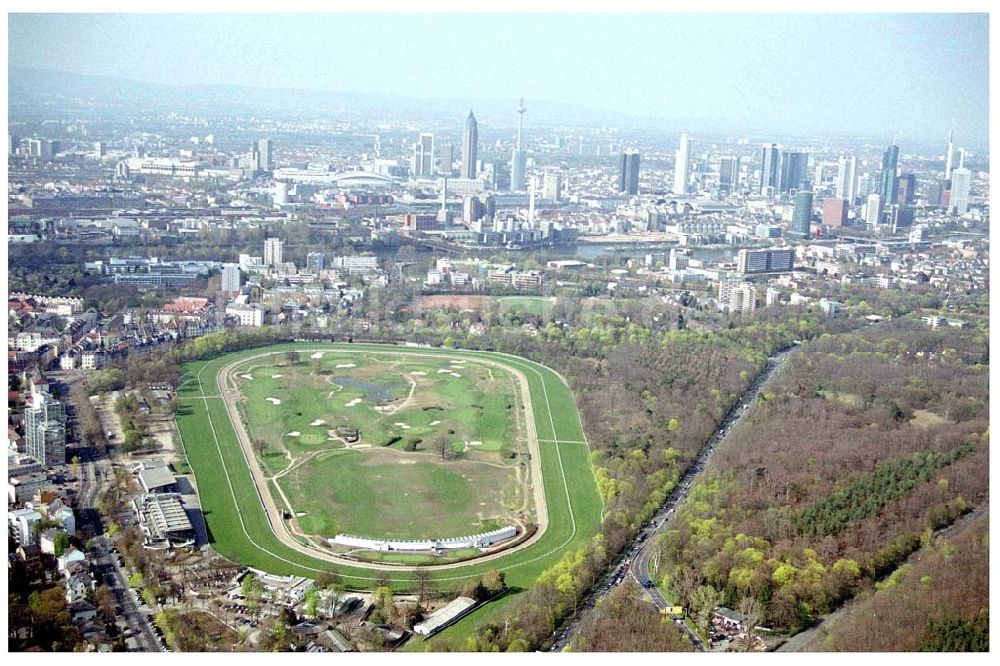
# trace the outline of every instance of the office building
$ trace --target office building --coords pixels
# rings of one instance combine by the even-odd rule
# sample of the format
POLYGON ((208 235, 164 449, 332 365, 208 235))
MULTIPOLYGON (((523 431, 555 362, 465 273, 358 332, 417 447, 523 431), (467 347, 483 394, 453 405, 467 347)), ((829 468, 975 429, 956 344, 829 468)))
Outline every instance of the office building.
POLYGON ((733 313, 752 313, 756 308, 756 287, 753 283, 734 280, 722 280, 719 284, 718 309, 733 313))
POLYGON ((945 180, 949 180, 952 178, 953 162, 953 155, 954 151, 953 142, 953 130, 950 130, 949 133, 946 151, 946 156, 945 172, 944 176, 945 180))
POLYGON ((720 194, 732 194, 738 191, 739 187, 740 165, 740 158, 737 156, 727 156, 720 159, 719 190, 720 194))
POLYGON ((493 191, 506 191, 512 189, 512 185, 510 169, 510 166, 505 159, 495 159, 492 164, 492 178, 491 182, 493 191))
POLYGON ((675 158, 674 179, 672 192, 676 195, 683 195, 687 193, 689 165, 689 144, 687 134, 681 134, 678 147, 675 158))
POLYGON ((812 212, 813 196, 813 192, 808 190, 800 190, 796 193, 792 224, 792 230, 795 234, 805 237, 809 235, 812 212))
POLYGON ((835 197, 846 201, 848 205, 853 205, 857 197, 857 160, 856 156, 842 155, 838 161, 838 168, 835 192, 835 197))
POLYGON ((829 227, 840 227, 845 225, 847 221, 848 204, 845 200, 837 198, 827 197, 823 202, 822 225, 829 227))
POLYGON ((523 116, 526 111, 523 102, 522 98, 516 112, 518 116, 518 121, 516 143, 512 155, 510 175, 510 187, 511 191, 521 192, 525 190, 526 182, 526 152, 522 146, 523 116))
POLYGON ((761 167, 760 184, 760 194, 763 196, 773 196, 777 189, 779 172, 779 151, 776 144, 764 144, 761 167))
POLYGON ((264 257, 264 264, 269 267, 275 267, 283 262, 283 240, 276 238, 269 238, 265 240, 264 257))
POLYGON ((968 211, 971 182, 971 171, 963 167, 953 169, 952 174, 951 194, 949 202, 951 210, 958 215, 963 215, 968 211))
POLYGON ((637 195, 639 188, 639 176, 640 154, 633 149, 622 152, 619 180, 619 191, 631 195, 637 195))
POLYGON ((461 177, 474 180, 477 176, 478 134, 478 127, 477 122, 471 109, 467 118, 463 135, 461 177))
POLYGON ((414 145, 414 154, 412 160, 412 172, 415 178, 430 178, 436 176, 435 162, 434 135, 430 133, 420 133, 417 141, 414 145))
POLYGON ((270 139, 261 139, 254 143, 251 149, 251 161, 253 170, 257 173, 272 172, 274 169, 273 144, 270 139))
POLYGON ((562 175, 556 172, 549 172, 544 174, 542 197, 551 201, 560 201, 562 192, 562 175))
POLYGON ((911 204, 914 202, 916 187, 916 179, 915 174, 911 173, 901 174, 897 179, 897 197, 894 202, 905 205, 911 204))
POLYGON ((241 288, 241 274, 239 264, 224 264, 222 268, 221 281, 221 290, 228 294, 238 293, 241 288))
POLYGON ((865 213, 864 217, 866 224, 870 227, 874 227, 880 224, 882 206, 880 194, 872 193, 868 195, 865 206, 865 213))
POLYGON ((882 167, 879 179, 876 183, 876 193, 880 195, 881 206, 890 205, 897 200, 898 193, 897 186, 898 147, 895 145, 890 145, 884 154, 882 163, 882 167))
POLYGON ((442 144, 437 147, 436 156, 436 166, 438 175, 451 176, 453 172, 454 154, 454 146, 451 144, 442 144))
POLYGON ((65 418, 65 410, 63 404, 53 398, 48 392, 39 390, 31 393, 31 405, 25 409, 25 452, 37 461, 48 466, 64 464, 66 443, 65 418))
POLYGON ((737 263, 738 271, 745 274, 760 273, 769 273, 792 272, 795 254, 793 248, 782 248, 780 249, 765 249, 757 250, 741 249, 738 254, 737 263))
POLYGON ((778 186, 777 191, 781 193, 789 193, 803 189, 802 183, 808 180, 808 153, 800 152, 780 152, 780 167, 778 171, 778 186))
POLYGON ((914 216, 914 210, 912 206, 898 204, 894 204, 890 209, 888 215, 887 224, 891 225, 893 233, 898 233, 907 230, 913 226, 914 216))

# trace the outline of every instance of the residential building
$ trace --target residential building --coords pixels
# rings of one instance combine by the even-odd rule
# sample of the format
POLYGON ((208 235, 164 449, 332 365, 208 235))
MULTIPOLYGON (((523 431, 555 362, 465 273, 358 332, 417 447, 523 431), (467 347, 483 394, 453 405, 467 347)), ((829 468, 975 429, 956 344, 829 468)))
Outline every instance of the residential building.
POLYGON ((283 262, 283 241, 278 238, 269 238, 265 240, 264 255, 264 264, 269 267, 275 267, 283 262))
POLYGON ((756 287, 753 283, 727 279, 719 282, 718 308, 732 313, 752 313, 756 308, 756 287))
POLYGON ((60 465, 65 463, 65 452, 66 438, 64 406, 46 391, 39 390, 32 393, 31 406, 25 410, 25 431, 26 453, 35 459, 48 465, 60 465))
POLYGON ((241 274, 239 264, 224 264, 222 268, 221 279, 221 291, 230 294, 239 293, 241 289, 241 274))

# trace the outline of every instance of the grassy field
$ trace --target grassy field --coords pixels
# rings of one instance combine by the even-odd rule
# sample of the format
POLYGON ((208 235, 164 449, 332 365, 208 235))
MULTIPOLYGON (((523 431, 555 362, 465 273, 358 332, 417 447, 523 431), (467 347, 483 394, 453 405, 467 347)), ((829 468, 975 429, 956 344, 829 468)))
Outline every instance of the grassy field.
POLYGON ((546 318, 550 316, 555 299, 550 297, 518 296, 503 296, 497 298, 502 310, 534 315, 539 317, 546 318))
POLYGON ((308 354, 266 353, 235 365, 227 378, 241 391, 240 410, 266 475, 278 483, 282 491, 274 498, 293 515, 293 526, 302 534, 326 538, 342 532, 361 536, 410 539, 454 537, 488 531, 513 522, 534 523, 534 508, 523 485, 529 476, 526 459, 513 454, 526 449, 512 375, 507 371, 465 359, 366 352, 340 353, 317 351, 308 354), (345 440, 338 428, 358 429, 359 441, 345 440))
MULTIPOLYGON (((379 575, 387 575, 394 590, 412 589, 418 581, 412 572, 378 572, 366 567, 330 564, 286 547, 273 534, 215 381, 222 365, 258 354, 263 350, 254 349, 185 365, 185 381, 178 390, 180 405, 177 420, 181 436, 197 480, 211 542, 218 552, 233 560, 277 574, 293 574, 314 577, 321 571, 339 571, 347 585, 355 589, 369 589, 379 575)), ((542 570, 555 563, 563 553, 589 539, 599 530, 602 508, 585 443, 580 422, 570 390, 555 373, 541 365, 520 358, 499 354, 409 348, 405 351, 432 357, 444 354, 473 360, 484 357, 522 371, 527 377, 539 438, 558 441, 541 442, 541 458, 550 523, 544 535, 532 546, 491 562, 472 562, 454 569, 430 569, 432 581, 444 589, 476 577, 493 568, 504 572, 509 585, 519 590, 529 587, 542 570)), ((268 347, 268 351, 292 349, 304 352, 325 349, 341 353, 403 349, 376 345, 338 345, 302 343, 268 347)), ((514 595, 509 595, 462 620, 440 636, 460 635, 480 619, 498 612, 514 595)))
POLYGON ((497 519, 509 513, 504 511, 505 489, 516 486, 513 470, 466 460, 442 462, 433 455, 423 455, 424 460, 414 460, 414 455, 381 450, 366 451, 341 450, 322 453, 278 480, 284 494, 290 498, 295 511, 306 512, 297 519, 304 533, 332 537, 338 533, 404 539, 457 537, 495 529, 504 523, 497 519))

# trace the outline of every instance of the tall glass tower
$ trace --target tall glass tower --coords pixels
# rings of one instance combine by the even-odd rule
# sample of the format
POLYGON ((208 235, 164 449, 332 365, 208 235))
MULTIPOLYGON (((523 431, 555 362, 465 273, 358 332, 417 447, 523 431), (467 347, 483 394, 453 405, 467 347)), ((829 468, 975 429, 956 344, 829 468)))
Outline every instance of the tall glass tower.
POLYGON ((471 109, 465 124, 465 130, 463 135, 462 152, 462 166, 461 175, 463 178, 474 179, 477 175, 476 171, 478 144, 478 125, 471 109))

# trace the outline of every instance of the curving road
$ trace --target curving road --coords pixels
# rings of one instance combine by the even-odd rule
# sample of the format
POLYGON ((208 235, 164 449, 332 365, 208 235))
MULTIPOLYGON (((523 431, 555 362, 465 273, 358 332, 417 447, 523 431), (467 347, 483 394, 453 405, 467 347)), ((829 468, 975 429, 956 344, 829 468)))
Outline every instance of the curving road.
MULTIPOLYGON (((604 578, 599 587, 585 600, 582 611, 575 615, 561 633, 557 632, 551 651, 563 650, 577 633, 597 602, 630 576, 647 590, 654 604, 661 610, 672 606, 655 586, 650 573, 650 559, 653 537, 669 529, 675 510, 686 498, 694 481, 701 475, 710 457, 741 419, 752 410, 752 405, 762 391, 783 367, 794 347, 790 347, 769 358, 765 367, 744 392, 726 415, 706 445, 678 481, 677 485, 644 528, 640 531, 632 545, 604 578)), ((705 650, 700 640, 684 623, 677 622, 677 626, 685 632, 698 650, 705 650)))

